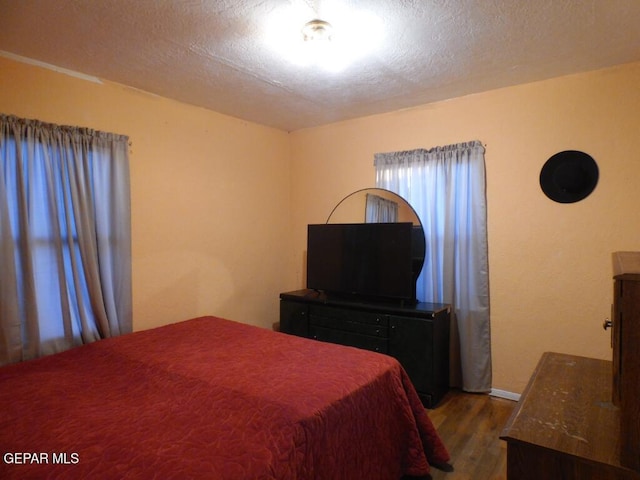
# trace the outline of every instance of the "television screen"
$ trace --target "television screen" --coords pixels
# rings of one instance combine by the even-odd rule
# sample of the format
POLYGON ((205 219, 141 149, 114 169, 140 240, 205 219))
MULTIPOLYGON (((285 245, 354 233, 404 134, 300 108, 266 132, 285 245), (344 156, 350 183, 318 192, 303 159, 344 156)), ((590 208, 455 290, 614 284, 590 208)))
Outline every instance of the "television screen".
POLYGON ((413 225, 409 223, 365 223, 363 224, 328 224, 308 225, 307 266, 307 288, 331 293, 393 299, 413 299, 415 283, 412 261, 412 247, 413 225))

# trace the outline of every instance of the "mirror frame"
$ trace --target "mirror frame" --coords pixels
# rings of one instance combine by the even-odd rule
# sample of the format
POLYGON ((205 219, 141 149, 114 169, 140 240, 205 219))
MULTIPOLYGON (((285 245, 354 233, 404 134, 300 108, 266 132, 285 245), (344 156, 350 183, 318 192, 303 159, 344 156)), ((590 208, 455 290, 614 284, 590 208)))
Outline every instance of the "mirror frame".
POLYGON ((423 246, 422 250, 423 254, 419 261, 419 266, 416 264, 414 268, 416 281, 423 269, 426 252, 426 242, 423 225, 417 213, 411 204, 405 198, 398 194, 389 190, 375 187, 371 187, 354 191, 343 198, 333 209, 329 215, 325 223, 366 223, 365 218, 365 211, 362 211, 362 215, 360 219, 345 221, 336 221, 332 219, 341 206, 344 209, 347 202, 360 201, 358 197, 362 197, 362 203, 366 211, 366 194, 373 194, 384 198, 393 200, 397 202, 399 206, 399 212, 404 212, 398 217, 398 222, 411 222, 416 227, 420 227, 423 246))

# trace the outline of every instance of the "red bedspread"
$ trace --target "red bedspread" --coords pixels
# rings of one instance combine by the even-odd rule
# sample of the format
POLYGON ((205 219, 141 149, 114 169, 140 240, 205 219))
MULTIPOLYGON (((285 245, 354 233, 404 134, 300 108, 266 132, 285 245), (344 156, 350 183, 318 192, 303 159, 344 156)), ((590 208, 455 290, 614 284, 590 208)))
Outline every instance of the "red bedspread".
POLYGON ((255 479, 398 480, 403 474, 427 475, 430 463, 446 463, 448 455, 400 364, 390 357, 366 351, 307 340, 213 317, 204 317, 86 345, 57 355, 0 368, 0 479, 88 478, 93 479, 255 479))

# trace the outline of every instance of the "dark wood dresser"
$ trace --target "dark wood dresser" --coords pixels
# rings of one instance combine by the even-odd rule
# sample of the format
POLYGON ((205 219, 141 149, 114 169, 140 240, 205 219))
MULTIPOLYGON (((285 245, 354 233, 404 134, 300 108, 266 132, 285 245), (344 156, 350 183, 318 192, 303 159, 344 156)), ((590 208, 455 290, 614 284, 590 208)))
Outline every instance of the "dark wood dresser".
POLYGON ((613 402, 620 406, 621 438, 621 460, 622 464, 640 472, 640 274, 632 274, 628 273, 614 276, 614 295, 612 323, 613 329, 612 337, 613 355, 613 402))
POLYGON ((560 480, 640 480, 640 473, 622 466, 621 461, 620 409, 612 403, 612 362, 557 353, 544 353, 519 402, 500 437, 507 442, 507 480, 537 480, 541 479, 560 480))
POLYGON ((449 348, 450 306, 445 304, 420 303, 406 306, 388 303, 373 302, 331 297, 313 290, 306 289, 280 294, 280 328, 282 332, 323 341, 366 349, 393 356, 401 363, 415 387, 424 405, 432 409, 442 398, 449 388, 449 348))

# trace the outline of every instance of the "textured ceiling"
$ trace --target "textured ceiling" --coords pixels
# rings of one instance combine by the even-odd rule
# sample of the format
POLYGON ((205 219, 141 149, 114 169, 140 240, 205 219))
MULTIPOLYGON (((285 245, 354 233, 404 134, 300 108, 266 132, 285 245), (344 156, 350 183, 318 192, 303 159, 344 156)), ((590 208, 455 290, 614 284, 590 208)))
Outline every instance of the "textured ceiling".
POLYGON ((195 0, 0 0, 0 51, 24 57, 129 86, 248 120, 290 131, 366 115, 390 111, 496 88, 640 60, 640 0, 195 0), (334 24, 336 36, 346 18, 366 47, 378 44, 377 48, 358 57, 340 72, 328 71, 316 65, 297 65, 284 47, 297 43, 302 25, 317 16, 334 24), (284 45, 273 40, 276 35, 285 36, 284 45))

